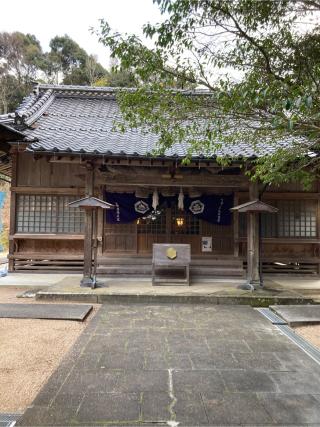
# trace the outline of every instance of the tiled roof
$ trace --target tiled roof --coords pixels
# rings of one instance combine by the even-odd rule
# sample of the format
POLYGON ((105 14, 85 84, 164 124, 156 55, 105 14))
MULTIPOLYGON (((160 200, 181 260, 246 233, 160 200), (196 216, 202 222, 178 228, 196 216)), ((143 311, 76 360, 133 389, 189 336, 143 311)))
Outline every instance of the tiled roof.
POLYGON ((9 124, 14 122, 14 114, 10 113, 11 114, 6 114, 0 115, 0 124, 9 124))
MULTIPOLYGON (((156 147, 158 136, 152 133, 146 134, 136 129, 128 130, 124 133, 113 129, 115 120, 122 120, 115 96, 117 89, 113 88, 98 88, 79 86, 39 85, 33 93, 25 99, 16 111, 14 121, 12 116, 0 116, 0 122, 6 120, 6 124, 14 126, 24 133, 29 141, 33 141, 27 149, 35 151, 87 153, 126 156, 149 156, 156 147)), ((216 156, 229 156, 235 158, 243 157, 247 158, 270 153, 273 145, 257 148, 243 142, 234 145, 229 145, 215 153, 216 156)), ((175 144, 164 153, 166 157, 185 157, 187 150, 187 144, 175 144)), ((280 145, 288 145, 290 141, 282 141, 280 145)), ((204 90, 195 93, 208 95, 204 90)), ((183 91, 187 96, 195 92, 183 91)), ((202 157, 200 153, 195 153, 194 157, 202 157)))

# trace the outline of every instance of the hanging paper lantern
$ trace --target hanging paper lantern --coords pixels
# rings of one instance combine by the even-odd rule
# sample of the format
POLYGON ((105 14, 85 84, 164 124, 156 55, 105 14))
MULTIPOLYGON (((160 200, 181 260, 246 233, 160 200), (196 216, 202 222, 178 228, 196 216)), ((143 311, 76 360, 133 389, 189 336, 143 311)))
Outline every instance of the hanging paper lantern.
POLYGON ((180 188, 180 190, 178 198, 178 208, 179 210, 183 210, 184 208, 184 196, 182 188, 180 188))
POLYGON ((159 195, 157 190, 156 188, 153 192, 152 203, 152 207, 155 211, 156 210, 158 205, 159 205, 159 195))

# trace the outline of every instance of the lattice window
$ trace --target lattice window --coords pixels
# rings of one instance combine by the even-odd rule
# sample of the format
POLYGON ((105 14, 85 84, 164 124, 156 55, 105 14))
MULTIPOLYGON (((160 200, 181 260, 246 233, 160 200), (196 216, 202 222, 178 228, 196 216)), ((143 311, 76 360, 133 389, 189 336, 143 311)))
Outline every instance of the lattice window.
POLYGON ((137 221, 137 232, 140 234, 166 234, 166 214, 165 209, 161 209, 157 211, 152 213, 146 217, 140 218, 137 221))
POLYGON ((76 208, 71 208, 67 205, 78 197, 70 196, 38 195, 30 195, 18 194, 17 200, 16 232, 27 233, 82 233, 84 229, 84 212, 76 208))
MULTIPOLYGON (((276 201, 272 200, 267 202, 279 209, 278 213, 272 214, 262 214, 261 217, 262 223, 261 225, 262 237, 277 237, 310 238, 317 237, 317 201, 313 200, 296 200, 276 201)), ((239 232, 241 237, 246 237, 246 214, 239 214, 239 232)))
POLYGON ((296 200, 294 201, 279 201, 277 205, 279 209, 278 218, 278 233, 280 237, 317 237, 316 212, 316 201, 304 201, 296 200))
POLYGON ((196 216, 191 214, 186 211, 181 211, 176 206, 172 208, 171 226, 172 234, 179 234, 196 235, 200 235, 200 220, 196 216))

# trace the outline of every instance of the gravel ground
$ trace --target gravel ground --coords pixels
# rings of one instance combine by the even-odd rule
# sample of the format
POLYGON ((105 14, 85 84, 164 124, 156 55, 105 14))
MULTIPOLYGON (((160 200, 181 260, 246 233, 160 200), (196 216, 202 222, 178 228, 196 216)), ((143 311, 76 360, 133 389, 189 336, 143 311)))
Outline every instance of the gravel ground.
MULTIPOLYGON (((56 320, 28 319, 8 319, 0 318, 0 412, 23 412, 33 400, 40 389, 57 367, 63 357, 86 326, 94 314, 92 311, 88 318, 83 322, 56 320)), ((36 302, 31 298, 16 298, 16 295, 27 290, 26 288, 10 287, 0 287, 0 303, 21 303, 36 302)), ((94 306, 95 313, 99 306, 94 306)))
POLYGON ((320 325, 311 325, 307 326, 303 326, 297 327, 295 328, 295 332, 314 345, 320 349, 320 325))

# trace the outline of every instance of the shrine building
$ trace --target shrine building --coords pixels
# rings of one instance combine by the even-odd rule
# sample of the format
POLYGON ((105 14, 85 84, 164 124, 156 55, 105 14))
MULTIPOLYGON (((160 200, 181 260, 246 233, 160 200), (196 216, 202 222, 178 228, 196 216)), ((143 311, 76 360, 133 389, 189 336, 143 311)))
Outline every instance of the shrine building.
MULTIPOLYGON (((116 98, 116 89, 72 86, 38 85, 30 96, 26 98, 14 113, 0 116, 0 173, 11 177, 11 212, 9 266, 10 272, 82 272, 84 260, 85 216, 83 211, 70 207, 69 203, 86 196, 94 196, 115 205, 115 210, 99 211, 97 223, 98 253, 98 274, 119 275, 150 275, 153 243, 188 243, 191 247, 191 276, 244 278, 248 261, 247 248, 247 215, 231 208, 259 198, 259 186, 249 181, 240 165, 258 157, 254 148, 242 141, 225 147, 221 154, 233 159, 229 167, 223 167, 216 162, 215 157, 194 156, 186 166, 182 161, 187 151, 187 145, 175 144, 161 156, 152 155, 157 143, 157 136, 134 129, 123 132, 114 130, 114 121, 121 117, 116 98)), ((276 208, 278 213, 262 213, 260 226, 261 254, 264 272, 319 274, 319 184, 315 182, 310 190, 305 191, 298 182, 277 187, 268 186, 262 194, 262 201, 276 208)), ((252 251, 258 251, 259 231, 254 236, 252 251)), ((263 154, 268 154, 269 148, 266 144, 263 154)), ((186 96, 193 96, 194 92, 186 92, 186 96)))

